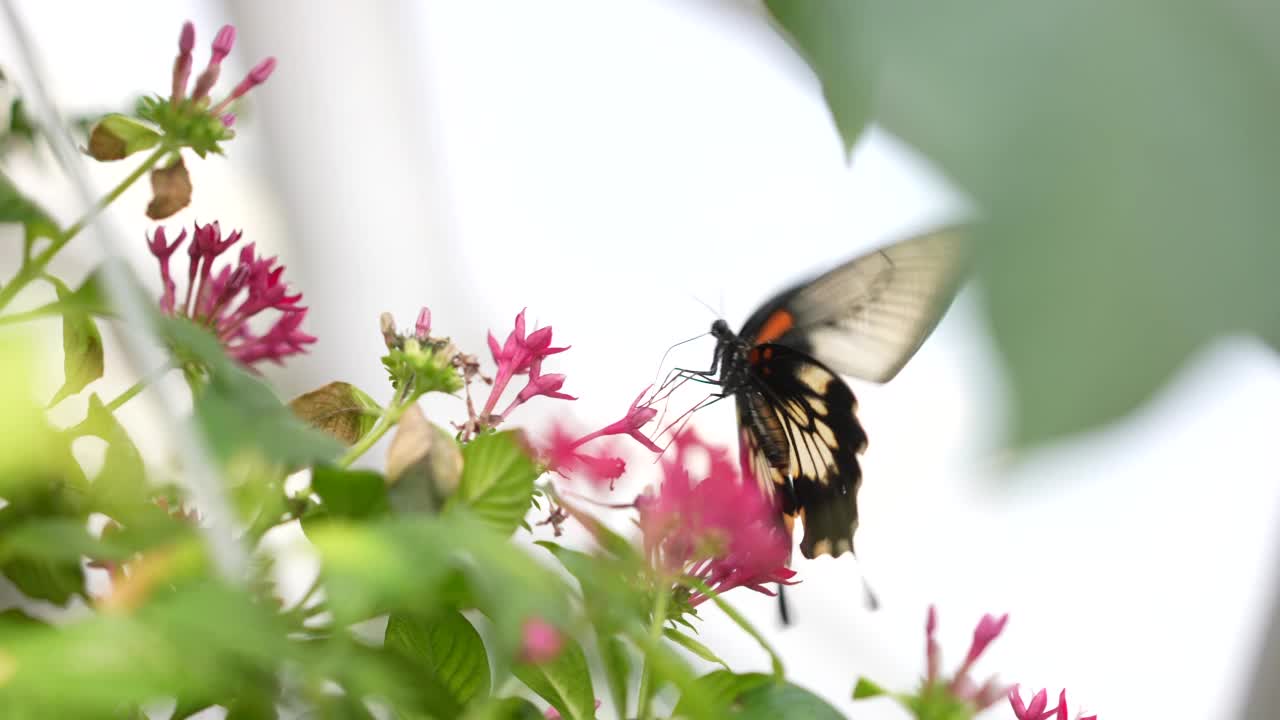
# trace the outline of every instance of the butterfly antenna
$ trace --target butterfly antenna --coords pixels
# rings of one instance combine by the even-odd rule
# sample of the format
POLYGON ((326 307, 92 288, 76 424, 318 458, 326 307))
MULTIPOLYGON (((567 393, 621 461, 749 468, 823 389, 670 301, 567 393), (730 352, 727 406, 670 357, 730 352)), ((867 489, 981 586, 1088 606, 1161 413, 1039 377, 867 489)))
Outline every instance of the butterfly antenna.
MULTIPOLYGON (((662 356, 656 369, 653 381, 655 385, 670 352, 676 348, 683 345, 700 339, 710 334, 709 332, 704 332, 695 336, 676 343, 668 347, 662 356)), ((663 386, 665 388, 665 381, 663 386)))

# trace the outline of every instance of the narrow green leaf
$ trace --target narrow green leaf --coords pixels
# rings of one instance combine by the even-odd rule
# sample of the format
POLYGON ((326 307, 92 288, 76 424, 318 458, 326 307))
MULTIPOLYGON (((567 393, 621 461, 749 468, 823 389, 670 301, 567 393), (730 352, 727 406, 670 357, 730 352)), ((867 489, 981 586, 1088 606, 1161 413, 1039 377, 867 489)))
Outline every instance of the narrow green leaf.
POLYGON ((78 559, 71 561, 53 561, 22 557, 16 557, 0 565, 0 572, 6 577, 26 596, 35 599, 44 600, 59 606, 64 605, 75 595, 84 596, 84 575, 78 559))
POLYGON ((368 470, 349 470, 327 465, 320 465, 313 468, 311 484, 312 489, 322 500, 327 515, 359 520, 384 514, 388 509, 386 483, 381 473, 368 470))
POLYGON ((464 716, 464 720, 541 720, 545 717, 542 711, 535 705, 527 699, 515 697, 495 698, 486 703, 472 706, 469 712, 464 716))
POLYGON ((451 696, 458 706, 465 706, 478 696, 487 696, 490 690, 490 673, 487 655, 482 639, 470 622, 458 611, 446 611, 424 619, 404 613, 394 613, 390 616, 385 634, 385 646, 402 654, 414 662, 422 673, 435 679, 451 696))
POLYGON ((447 507, 459 504, 467 506, 472 513, 500 534, 509 535, 517 528, 530 507, 538 470, 513 431, 479 436, 463 447, 463 468, 457 491, 450 500, 447 507))
MULTIPOLYGON (((93 318, 86 313, 69 308, 63 315, 64 382, 49 404, 54 405, 63 399, 78 393, 90 383, 102 377, 104 369, 104 351, 102 337, 93 318)), ((71 296, 72 292, 60 282, 56 282, 55 288, 59 301, 71 296)))
POLYGON ((731 670, 726 662, 717 655, 703 643, 678 630, 671 628, 664 628, 664 636, 683 647, 698 657, 706 661, 720 665, 726 670, 731 670))
POLYGON ((626 712, 632 669, 632 652, 619 637, 602 633, 597 629, 596 638, 614 706, 622 717, 626 717, 626 712))
POLYGON ((714 592, 705 583, 691 577, 687 583, 694 589, 709 597, 713 603, 742 629, 750 635, 769 655, 774 677, 780 680, 785 677, 785 670, 780 656, 760 631, 735 608, 727 603, 719 594, 714 592))
POLYGON ((564 649, 553 661, 536 665, 524 663, 513 666, 513 673, 532 690, 558 710, 568 720, 592 720, 595 716, 594 709, 595 697, 589 668, 586 657, 580 645, 571 638, 566 637, 564 649))
POLYGON ((817 74, 828 106, 847 152, 852 148, 871 118, 876 87, 876 56, 871 45, 868 0, 845 0, 823 3, 782 0, 766 0, 765 5, 797 49, 817 74))
POLYGON ((85 420, 68 431, 72 437, 91 436, 97 437, 108 443, 102 468, 93 482, 90 503, 93 508, 127 524, 139 510, 139 506, 145 502, 148 488, 145 467, 139 452, 126 430, 105 406, 96 393, 89 397, 88 410, 85 420))
POLYGON ((887 691, 877 684, 863 677, 859 677, 855 686, 852 697, 856 700, 881 696, 887 694, 887 691))

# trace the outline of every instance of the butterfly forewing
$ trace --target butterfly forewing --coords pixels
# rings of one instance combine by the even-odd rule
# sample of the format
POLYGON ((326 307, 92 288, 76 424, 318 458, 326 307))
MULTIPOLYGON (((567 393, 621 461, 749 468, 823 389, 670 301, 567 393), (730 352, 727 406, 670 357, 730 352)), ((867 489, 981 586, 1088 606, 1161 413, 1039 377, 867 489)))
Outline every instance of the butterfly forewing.
POLYGON ((893 378, 927 338, 949 306, 959 284, 966 259, 965 244, 958 229, 944 229, 913 238, 864 254, 805 284, 792 288, 771 300, 746 322, 739 336, 749 341, 778 343, 792 347, 818 359, 837 372, 870 381, 885 382, 893 378))
POLYGON ((780 508, 789 521, 799 513, 805 528, 800 550, 807 557, 852 551, 852 537, 857 525, 856 493, 862 477, 857 455, 866 447, 866 436, 856 418, 856 400, 846 384, 827 367, 798 351, 779 344, 765 344, 754 347, 748 358, 751 370, 749 386, 738 393, 737 401, 748 465, 764 489, 777 492, 780 508))

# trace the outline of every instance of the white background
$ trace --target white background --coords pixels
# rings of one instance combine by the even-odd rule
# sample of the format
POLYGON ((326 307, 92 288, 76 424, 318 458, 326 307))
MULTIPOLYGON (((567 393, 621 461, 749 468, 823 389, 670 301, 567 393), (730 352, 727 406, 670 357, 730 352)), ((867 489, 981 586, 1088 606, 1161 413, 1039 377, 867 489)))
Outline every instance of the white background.
MULTIPOLYGON (((349 379, 385 399, 376 314, 389 309, 406 325, 422 304, 433 307, 436 330, 479 352, 487 328, 503 336, 520 307, 574 348, 548 364, 581 399, 571 405, 543 401, 515 418, 536 433, 556 413, 568 413, 585 427, 612 421, 651 379, 666 347, 706 330, 719 307, 734 325, 772 292, 858 252, 955 216, 964 206, 922 160, 881 131, 868 134, 846 164, 813 77, 752 7, 731 2, 341 3, 301 2, 20 2, 68 110, 110 107, 132 93, 166 91, 179 24, 189 16, 199 25, 197 69, 218 24, 234 19, 241 39, 224 72, 224 89, 266 53, 279 57, 278 71, 243 115, 229 157, 195 165, 195 204, 172 223, 217 219, 283 256, 312 309, 307 328, 321 338, 310 356, 270 375, 287 396, 332 379, 349 379)), ((1000 449, 1008 420, 998 355, 982 323, 980 288, 969 289, 909 367, 887 387, 852 382, 870 438, 861 497, 860 559, 796 561, 802 583, 790 593, 796 625, 780 630, 773 600, 740 590, 729 596, 780 648, 793 679, 862 719, 906 717, 886 701, 853 704, 848 698, 857 674, 906 690, 923 670, 923 618, 928 603, 938 604, 948 665, 961 659, 980 613, 1008 611, 1013 619, 978 669, 1035 687, 1061 688, 1103 718, 1222 718, 1237 711, 1272 590, 1280 489, 1274 464, 1280 376, 1276 356, 1249 338, 1232 338, 1204 350, 1147 409, 1111 427, 1020 457, 1000 449), (881 596, 880 612, 862 609, 859 568, 881 596)), ((740 671, 768 667, 760 651, 709 608, 701 638, 740 671)), ((128 195, 116 217, 134 234, 137 264, 153 283, 142 240, 145 192, 128 195)), ((698 416, 698 428, 727 444, 735 438, 732 415, 724 403, 698 416)), ((63 183, 42 183, 40 199, 67 220, 76 210, 63 183)), ((705 367, 712 344, 707 339, 672 354, 678 365, 705 367)), ((98 166, 92 176, 105 189, 125 170, 98 166)), ((100 383, 106 395, 129 384, 119 370, 100 383)), ((128 408, 133 426, 148 429, 145 403, 128 408)), ((4 37, 0 63, 16 66, 14 47, 4 37)), ((637 460, 632 493, 653 469, 637 460)), ((38 178, 38 167, 13 168, 22 178, 38 178)), ((80 256, 63 268, 88 267, 93 259, 80 256)), ((1003 703, 989 717, 1012 717, 1003 703)), ((457 414, 457 402, 433 406, 457 414)), ((276 537, 287 550, 300 540, 276 537)))

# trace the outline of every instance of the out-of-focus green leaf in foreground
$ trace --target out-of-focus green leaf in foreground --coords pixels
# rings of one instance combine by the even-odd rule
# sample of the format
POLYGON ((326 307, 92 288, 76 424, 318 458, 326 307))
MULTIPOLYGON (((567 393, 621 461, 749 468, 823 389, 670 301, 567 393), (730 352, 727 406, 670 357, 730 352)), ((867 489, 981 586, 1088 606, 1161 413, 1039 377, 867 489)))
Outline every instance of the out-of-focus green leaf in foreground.
POLYGON ((856 17, 827 4, 803 14, 806 22, 787 24, 797 13, 775 11, 775 16, 812 61, 829 97, 841 87, 865 84, 866 71, 847 49, 833 56, 830 35, 837 33, 852 43, 869 40, 877 69, 872 117, 930 157, 978 205, 981 290, 1014 391, 1015 441, 1026 445, 1095 426, 1131 411, 1148 399, 1194 351, 1224 333, 1251 332, 1280 346, 1280 244, 1274 237, 1280 225, 1280 132, 1280 94, 1274 90, 1280 59, 1272 50, 1280 29, 1280 6, 1265 3, 1138 0, 1122 3, 1054 3, 999 0, 959 3, 878 0, 856 17))

